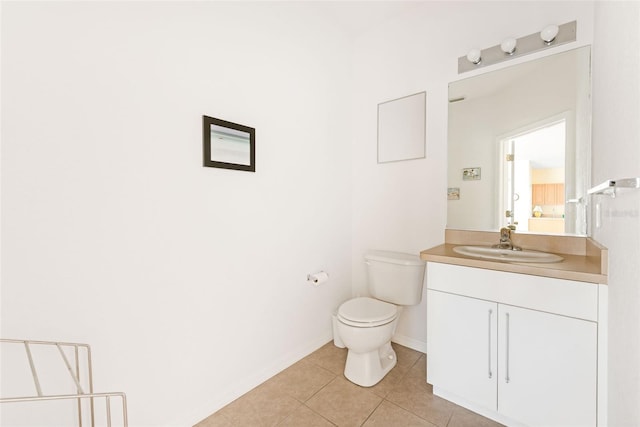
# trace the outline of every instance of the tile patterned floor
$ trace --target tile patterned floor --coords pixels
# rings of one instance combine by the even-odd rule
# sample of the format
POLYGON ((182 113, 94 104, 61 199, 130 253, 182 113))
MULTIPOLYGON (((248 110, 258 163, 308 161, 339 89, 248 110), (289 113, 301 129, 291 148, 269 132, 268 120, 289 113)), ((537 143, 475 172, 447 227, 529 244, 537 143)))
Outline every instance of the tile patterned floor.
POLYGON ((372 387, 366 388, 355 385, 344 378, 343 373, 347 350, 338 348, 331 341, 316 351, 200 422, 194 427, 263 426, 328 427, 332 426, 397 427, 496 427, 501 425, 433 395, 431 386, 426 383, 426 355, 403 346, 393 344, 398 360, 396 367, 379 383, 372 387))

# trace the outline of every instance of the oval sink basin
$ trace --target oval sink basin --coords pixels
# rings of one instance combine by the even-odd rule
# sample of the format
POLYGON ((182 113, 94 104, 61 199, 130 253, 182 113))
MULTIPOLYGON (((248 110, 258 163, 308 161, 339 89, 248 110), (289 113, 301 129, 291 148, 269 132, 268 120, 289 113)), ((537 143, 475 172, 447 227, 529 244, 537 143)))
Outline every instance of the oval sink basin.
POLYGON ((516 251, 507 249, 502 249, 484 246, 456 246, 452 250, 459 254, 473 257, 494 260, 512 262, 552 263, 559 262, 564 259, 560 256, 549 253, 537 251, 527 250, 516 251))

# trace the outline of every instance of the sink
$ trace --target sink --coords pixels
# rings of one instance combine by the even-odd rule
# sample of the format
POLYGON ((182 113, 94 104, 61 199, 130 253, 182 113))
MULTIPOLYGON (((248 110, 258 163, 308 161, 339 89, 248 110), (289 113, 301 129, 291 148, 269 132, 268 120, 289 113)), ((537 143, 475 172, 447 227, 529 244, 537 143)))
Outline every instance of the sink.
POLYGON ((452 250, 459 254, 472 257, 511 262, 553 263, 562 261, 563 257, 553 254, 539 251, 525 250, 516 251, 507 249, 502 249, 485 246, 456 246, 452 250))

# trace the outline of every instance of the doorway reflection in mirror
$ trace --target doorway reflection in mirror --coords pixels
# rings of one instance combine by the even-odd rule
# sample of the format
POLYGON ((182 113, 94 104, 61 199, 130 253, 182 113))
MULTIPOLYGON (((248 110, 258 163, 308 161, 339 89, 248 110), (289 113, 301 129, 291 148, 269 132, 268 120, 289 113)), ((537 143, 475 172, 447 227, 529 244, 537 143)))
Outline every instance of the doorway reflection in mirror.
POLYGON ((505 163, 501 183, 504 211, 510 211, 510 217, 501 217, 501 226, 513 225, 517 231, 530 231, 555 233, 565 231, 564 220, 565 208, 564 204, 566 125, 566 119, 557 120, 553 118, 540 125, 506 136, 501 141, 501 151, 506 154, 501 156, 505 163), (540 213, 537 217, 533 211, 536 206, 540 206, 540 213))

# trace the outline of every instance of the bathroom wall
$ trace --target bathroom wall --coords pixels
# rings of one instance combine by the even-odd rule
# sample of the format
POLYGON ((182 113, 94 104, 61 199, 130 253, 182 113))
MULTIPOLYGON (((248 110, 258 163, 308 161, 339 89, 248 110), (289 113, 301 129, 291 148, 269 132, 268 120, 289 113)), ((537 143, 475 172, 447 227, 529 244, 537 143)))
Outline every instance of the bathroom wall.
MULTIPOLYGON (((333 22, 321 10, 295 3, 164 2, 2 2, 2 337, 87 342, 93 346, 96 391, 125 391, 129 399, 130 426, 191 425, 321 345, 331 338, 330 312, 351 295, 351 167, 349 103, 351 44, 340 30, 327 31, 333 22), (256 173, 202 168, 202 114, 256 127, 256 173), (330 273, 330 283, 318 288, 307 285, 306 274, 323 269, 330 273)), ((2 425, 42 423, 34 411, 20 412, 18 420, 4 407, 2 425)))
MULTIPOLYGON (((520 37, 538 31, 550 23, 578 21, 577 42, 538 54, 534 54, 498 65, 494 69, 591 43, 593 27, 593 2, 427 2, 415 4, 410 12, 360 36, 355 45, 354 75, 359 77, 354 82, 353 116, 354 120, 353 167, 353 273, 354 289, 357 294, 366 294, 362 255, 368 248, 380 248, 415 253, 443 242, 446 222, 447 156, 447 89, 450 82, 475 75, 476 71, 457 75, 457 59, 474 47, 486 48, 498 44, 508 36, 520 37), (427 128, 426 159, 376 165, 376 105, 381 102, 424 90, 427 94, 427 128)), ((406 310, 396 332, 395 341, 424 351, 426 347, 426 300, 419 305, 406 310)))
MULTIPOLYGON (((593 183, 597 184, 609 179, 640 177, 640 82, 637 78, 640 74, 640 2, 597 2, 595 10, 595 27, 593 63, 593 183)), ((596 218, 596 205, 600 213, 599 223, 592 225, 593 237, 609 248, 609 348, 608 357, 609 393, 609 426, 640 426, 640 318, 640 197, 640 189, 628 192, 621 192, 615 199, 601 196, 593 197, 591 201, 592 213, 596 218)))

